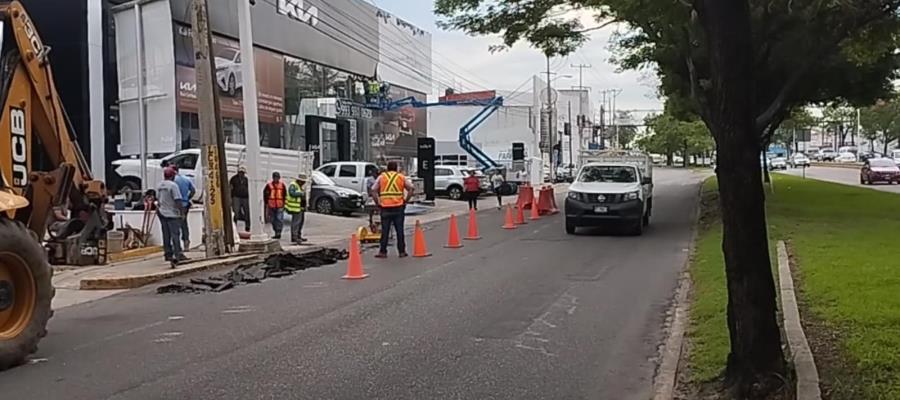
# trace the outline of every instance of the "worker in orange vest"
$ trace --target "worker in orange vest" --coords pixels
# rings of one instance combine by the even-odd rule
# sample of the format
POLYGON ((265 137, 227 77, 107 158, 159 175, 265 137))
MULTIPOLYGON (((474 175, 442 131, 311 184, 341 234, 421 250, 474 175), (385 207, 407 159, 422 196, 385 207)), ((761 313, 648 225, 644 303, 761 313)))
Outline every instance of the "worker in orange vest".
POLYGON ((274 232, 273 239, 280 239, 283 228, 283 220, 286 197, 286 188, 284 184, 281 180, 280 173, 276 171, 272 175, 272 180, 264 187, 263 195, 266 202, 267 217, 269 218, 274 232))
POLYGON ((380 206, 382 231, 380 243, 380 250, 375 258, 387 258, 387 249, 391 228, 393 226, 397 236, 397 246, 400 258, 407 257, 404 232, 405 207, 414 193, 414 186, 411 181, 398 171, 399 166, 396 161, 388 161, 387 171, 380 175, 373 185, 371 191, 375 198, 376 205, 380 206))

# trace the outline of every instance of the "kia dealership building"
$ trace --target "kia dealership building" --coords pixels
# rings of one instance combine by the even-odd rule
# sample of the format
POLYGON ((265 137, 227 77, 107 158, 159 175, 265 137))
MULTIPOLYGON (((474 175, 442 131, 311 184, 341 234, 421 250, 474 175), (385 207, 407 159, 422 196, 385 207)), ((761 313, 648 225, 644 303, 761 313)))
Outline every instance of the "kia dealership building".
MULTIPOLYGON (((371 82, 382 81, 390 83, 390 97, 397 99, 412 96, 424 101, 431 90, 431 34, 362 0, 257 0, 251 11, 255 45, 254 55, 241 54, 238 38, 238 3, 234 1, 212 1, 209 8, 217 83, 226 142, 245 144, 242 96, 243 79, 241 63, 256 62, 261 141, 263 146, 316 151, 318 163, 342 160, 380 160, 415 157, 416 138, 427 134, 427 115, 423 109, 405 109, 389 112, 364 108, 365 90, 371 82)), ((137 155, 140 150, 141 126, 138 107, 145 109, 145 130, 150 138, 148 152, 158 154, 199 146, 196 85, 191 20, 191 0, 150 0, 113 7, 117 61, 119 115, 121 135, 120 156, 137 155), (139 65, 143 65, 143 91, 137 88, 139 65)))
MULTIPOLYGON (((364 108, 366 86, 373 82, 387 82, 393 99, 412 96, 424 101, 431 92, 431 34, 398 17, 361 0, 256 0, 251 12, 255 44, 254 55, 242 55, 238 43, 238 0, 209 0, 216 84, 227 142, 245 144, 242 96, 242 62, 256 62, 261 141, 264 146, 315 151, 318 163, 336 160, 381 160, 416 157, 416 138, 427 135, 426 110, 408 108, 387 112, 364 108)), ((139 155, 142 134, 147 136, 148 155, 159 156, 199 145, 199 125, 191 23, 191 0, 24 0, 46 44, 52 48, 51 59, 59 90, 80 143, 98 178, 110 177, 109 165, 114 159, 139 155)))

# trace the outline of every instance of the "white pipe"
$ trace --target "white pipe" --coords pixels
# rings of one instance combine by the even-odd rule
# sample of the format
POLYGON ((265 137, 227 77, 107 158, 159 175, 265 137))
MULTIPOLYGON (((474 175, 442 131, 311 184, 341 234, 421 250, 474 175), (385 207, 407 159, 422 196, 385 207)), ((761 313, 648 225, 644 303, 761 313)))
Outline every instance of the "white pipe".
MULTIPOLYGON (((105 155, 105 127, 106 121, 104 109, 105 104, 104 97, 104 84, 92 84, 90 88, 89 98, 90 130, 90 162, 93 178, 98 180, 105 181, 106 164, 105 155)), ((104 82, 103 43, 103 21, 102 16, 103 0, 89 0, 87 5, 88 43, 88 81, 96 83, 104 82)))

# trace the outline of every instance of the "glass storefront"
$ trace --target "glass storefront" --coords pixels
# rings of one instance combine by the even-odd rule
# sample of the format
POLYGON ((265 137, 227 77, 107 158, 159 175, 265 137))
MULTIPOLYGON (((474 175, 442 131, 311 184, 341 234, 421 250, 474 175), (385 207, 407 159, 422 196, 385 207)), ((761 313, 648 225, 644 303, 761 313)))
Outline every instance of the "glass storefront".
MULTIPOLYGON (((406 108, 389 112, 365 108, 365 88, 368 78, 312 62, 256 48, 254 52, 259 95, 260 145, 269 147, 318 151, 318 163, 345 159, 383 161, 389 159, 408 158, 416 156, 416 137, 425 136, 427 127, 425 109, 406 108), (316 126, 308 126, 311 116, 316 126), (310 141, 310 135, 315 135, 317 140, 310 141)), ((241 56, 238 42, 214 35, 215 76, 220 103, 225 138, 228 143, 246 144, 243 117, 241 64, 246 58, 241 56)), ((200 146, 199 127, 191 29, 182 25, 175 25, 178 142, 181 149, 200 146)), ((397 87, 391 87, 389 95, 394 101, 413 96, 422 101, 426 100, 426 95, 397 87)))

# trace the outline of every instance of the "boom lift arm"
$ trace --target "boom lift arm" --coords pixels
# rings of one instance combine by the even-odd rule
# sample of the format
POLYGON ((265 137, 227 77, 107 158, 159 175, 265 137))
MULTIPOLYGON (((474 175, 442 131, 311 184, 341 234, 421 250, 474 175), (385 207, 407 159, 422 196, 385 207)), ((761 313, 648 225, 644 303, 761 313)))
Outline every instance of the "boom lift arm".
POLYGON ((471 134, 503 105, 503 97, 495 97, 487 101, 475 100, 463 100, 443 101, 431 103, 422 102, 412 97, 408 97, 397 101, 389 102, 382 102, 380 109, 387 111, 391 111, 408 106, 415 108, 424 108, 438 106, 476 105, 485 107, 459 129, 459 146, 470 155, 475 158, 478 163, 482 165, 482 169, 499 168, 500 165, 486 154, 470 140, 471 134))
POLYGON ((33 23, 18 0, 0 5, 0 21, 10 26, 2 28, 11 35, 10 43, 2 43, 3 56, 0 60, 0 98, 4 102, 0 120, 0 160, 4 180, 2 190, 16 193, 25 197, 29 203, 28 207, 14 211, 15 219, 23 223, 41 239, 46 231, 47 216, 52 207, 66 204, 67 199, 71 209, 80 216, 80 222, 84 225, 81 234, 80 242, 99 239, 98 235, 105 234, 106 219, 102 206, 106 199, 106 188, 103 182, 94 180, 76 140, 56 89, 48 55, 51 49, 43 44, 33 23), (35 150, 41 148, 47 165, 54 169, 48 172, 36 170, 35 150))

